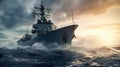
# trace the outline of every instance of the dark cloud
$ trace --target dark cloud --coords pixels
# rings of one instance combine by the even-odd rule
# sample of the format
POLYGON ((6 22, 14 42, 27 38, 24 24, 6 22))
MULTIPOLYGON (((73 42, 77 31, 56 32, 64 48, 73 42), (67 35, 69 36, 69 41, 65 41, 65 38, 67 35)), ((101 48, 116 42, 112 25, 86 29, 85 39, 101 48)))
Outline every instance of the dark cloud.
POLYGON ((5 33, 0 33, 0 39, 3 38, 7 38, 7 35, 3 34, 5 33))
POLYGON ((0 5, 1 3, 5 0, 0 0, 0 5))
MULTIPOLYGON (((120 2, 119 0, 43 0, 43 3, 45 3, 45 7, 46 6, 53 9, 52 13, 53 15, 53 20, 57 21, 65 19, 66 17, 70 17, 72 14, 73 11, 76 15, 81 14, 91 13, 96 14, 104 12, 109 6, 117 4, 117 6, 120 2)), ((34 7, 34 3, 39 4, 40 4, 40 0, 0 0, 0 24, 4 25, 7 28, 12 28, 16 26, 23 25, 31 23, 32 15, 30 13, 32 12, 29 12, 33 9, 30 7, 34 7)))
MULTIPOLYGON (((118 0, 43 0, 43 3, 45 3, 45 7, 46 6, 52 9, 52 19, 56 21, 60 21, 66 19, 66 18, 71 16, 72 15, 72 11, 75 15, 86 14, 96 14, 94 15, 99 14, 100 14, 106 11, 107 9, 108 8, 113 5, 119 5, 120 3, 120 1, 118 0)), ((40 4, 40 0, 37 0, 36 3, 37 5, 40 4)))
MULTIPOLYGON (((0 5, 0 21, 1 19, 0 24, 5 26, 7 28, 11 28, 18 24, 19 24, 30 23, 25 21, 28 21, 28 18, 30 20, 31 19, 30 15, 26 10, 26 6, 24 6, 25 2, 21 2, 18 0, 6 0, 2 1, 2 3, 0 5)), ((24 0, 27 1, 29 0, 24 0)))

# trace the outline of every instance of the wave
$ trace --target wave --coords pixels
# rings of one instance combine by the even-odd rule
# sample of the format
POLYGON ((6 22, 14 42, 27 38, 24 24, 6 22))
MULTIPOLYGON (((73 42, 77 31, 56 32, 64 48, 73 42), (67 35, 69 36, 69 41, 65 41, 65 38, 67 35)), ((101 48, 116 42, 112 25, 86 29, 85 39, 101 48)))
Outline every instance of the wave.
POLYGON ((110 48, 106 47, 103 47, 95 49, 89 49, 84 47, 83 49, 82 44, 80 47, 80 44, 72 44, 74 45, 64 47, 64 48, 56 44, 57 43, 52 44, 52 46, 56 46, 57 47, 49 48, 51 47, 46 47, 44 43, 36 43, 34 44, 32 45, 34 46, 19 46, 17 45, 16 49, 0 48, 0 53, 2 57, 0 59, 1 59, 0 61, 0 65, 5 65, 2 67, 9 67, 7 66, 12 67, 22 67, 20 66, 29 67, 38 67, 36 66, 47 67, 49 66, 54 67, 59 67, 63 66, 64 67, 69 66, 67 67, 74 66, 80 67, 91 66, 111 66, 116 67, 120 65, 119 63, 120 59, 119 53, 110 48), (8 62, 7 63, 7 64, 4 63, 8 62))

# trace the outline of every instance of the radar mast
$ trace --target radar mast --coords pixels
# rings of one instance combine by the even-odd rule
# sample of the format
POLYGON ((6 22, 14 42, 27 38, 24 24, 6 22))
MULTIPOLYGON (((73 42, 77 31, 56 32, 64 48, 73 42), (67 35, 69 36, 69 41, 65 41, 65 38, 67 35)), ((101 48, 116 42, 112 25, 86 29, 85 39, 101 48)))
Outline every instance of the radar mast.
POLYGON ((41 4, 40 7, 33 7, 36 9, 36 13, 35 11, 31 14, 33 14, 33 18, 39 17, 38 18, 38 20, 43 23, 47 22, 47 17, 51 15, 47 15, 46 12, 50 13, 50 9, 46 9, 43 4, 42 0, 41 0, 41 4))

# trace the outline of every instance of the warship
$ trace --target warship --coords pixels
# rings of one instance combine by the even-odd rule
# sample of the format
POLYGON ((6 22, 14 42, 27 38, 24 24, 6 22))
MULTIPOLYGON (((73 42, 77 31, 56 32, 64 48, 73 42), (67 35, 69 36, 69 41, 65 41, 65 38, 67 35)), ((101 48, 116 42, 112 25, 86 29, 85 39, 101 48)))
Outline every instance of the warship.
POLYGON ((50 11, 47 10, 51 10, 46 8, 45 8, 43 3, 41 2, 40 6, 39 7, 35 7, 33 8, 37 11, 33 11, 33 18, 36 18, 37 20, 37 21, 34 25, 33 23, 32 29, 30 35, 28 32, 21 38, 17 41, 17 44, 23 46, 31 46, 36 43, 44 43, 46 45, 56 44, 61 46, 62 45, 71 45, 72 43, 73 38, 75 38, 75 36, 74 32, 78 26, 78 25, 73 23, 73 24, 59 28, 57 28, 57 26, 53 24, 53 23, 50 19, 49 21, 47 17, 51 15, 46 14, 50 11))

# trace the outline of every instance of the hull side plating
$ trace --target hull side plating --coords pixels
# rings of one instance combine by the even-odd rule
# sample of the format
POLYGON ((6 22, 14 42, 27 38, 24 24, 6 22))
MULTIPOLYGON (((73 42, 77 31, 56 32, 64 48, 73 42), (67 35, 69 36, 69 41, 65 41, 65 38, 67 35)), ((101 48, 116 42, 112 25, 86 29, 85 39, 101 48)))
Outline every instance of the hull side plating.
POLYGON ((38 42, 41 43, 41 42, 45 44, 45 45, 49 45, 55 43, 61 45, 65 45, 69 44, 69 46, 72 42, 72 40, 74 36, 74 33, 75 29, 79 26, 77 25, 69 25, 71 26, 67 26, 59 29, 54 30, 50 32, 48 32, 44 34, 37 36, 27 41, 23 42, 18 42, 19 46, 20 45, 26 46, 24 45, 28 46, 32 46, 33 44, 38 42))

